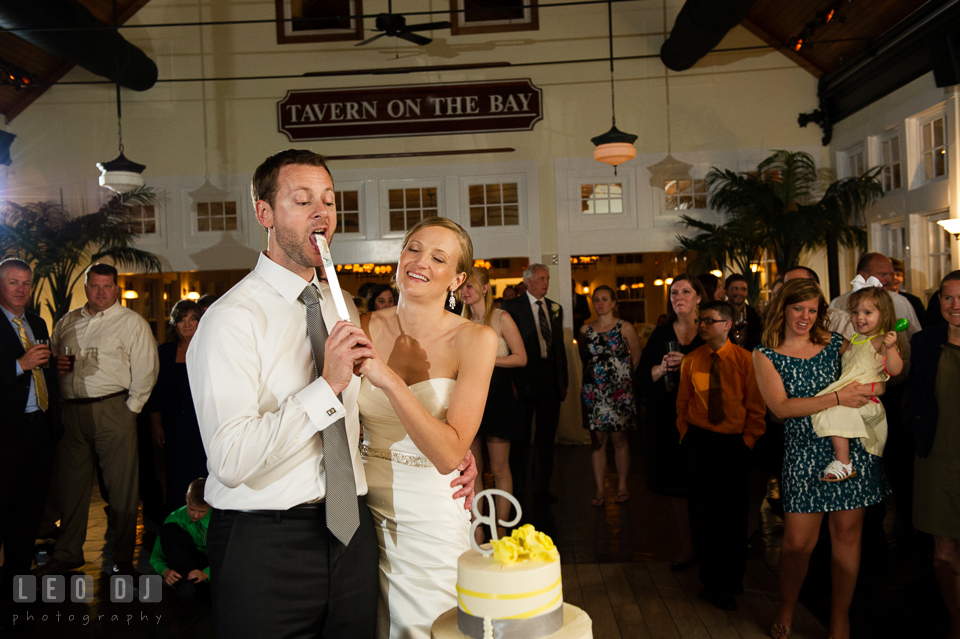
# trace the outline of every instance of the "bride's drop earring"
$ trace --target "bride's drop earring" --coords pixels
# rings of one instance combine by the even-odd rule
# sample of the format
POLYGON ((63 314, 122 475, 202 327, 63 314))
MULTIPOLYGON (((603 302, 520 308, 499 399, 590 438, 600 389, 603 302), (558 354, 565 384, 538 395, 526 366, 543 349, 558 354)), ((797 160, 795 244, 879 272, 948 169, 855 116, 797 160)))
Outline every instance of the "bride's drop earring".
POLYGON ((448 303, 450 310, 454 310, 456 306, 456 300, 453 291, 451 289, 449 298, 448 303))

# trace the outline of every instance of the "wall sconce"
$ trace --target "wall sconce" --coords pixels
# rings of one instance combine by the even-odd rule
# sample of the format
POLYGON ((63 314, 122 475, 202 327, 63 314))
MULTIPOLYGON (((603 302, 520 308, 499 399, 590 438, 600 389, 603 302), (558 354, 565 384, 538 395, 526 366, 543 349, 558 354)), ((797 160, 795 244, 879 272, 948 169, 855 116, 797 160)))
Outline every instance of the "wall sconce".
POLYGON ((654 281, 654 285, 656 286, 660 286, 664 285, 664 280, 659 278, 654 281))
POLYGON ((710 274, 713 275, 718 278, 718 279, 723 277, 723 273, 719 269, 715 269, 710 271, 710 274))
POLYGON ((672 277, 665 279, 665 284, 668 286, 670 286, 673 282, 674 281, 672 277))
POLYGON ((588 281, 584 280, 582 284, 582 293, 585 295, 589 295, 590 291, 590 287, 588 281))
POLYGON ((187 293, 186 298, 192 301, 196 301, 200 298, 200 294, 195 291, 191 291, 187 293))
POLYGON ((938 226, 939 225, 956 239, 960 240, 960 219, 956 218, 950 218, 937 221, 938 226))
POLYGON ((139 297, 138 293, 134 290, 124 290, 122 297, 127 300, 138 299, 139 297))

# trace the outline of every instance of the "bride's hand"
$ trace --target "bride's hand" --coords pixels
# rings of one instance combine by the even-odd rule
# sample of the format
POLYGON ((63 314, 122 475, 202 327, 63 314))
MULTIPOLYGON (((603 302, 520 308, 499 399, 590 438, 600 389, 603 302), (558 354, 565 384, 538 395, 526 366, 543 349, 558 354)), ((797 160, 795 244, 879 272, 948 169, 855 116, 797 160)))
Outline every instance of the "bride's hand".
POLYGON ((353 374, 364 377, 374 386, 383 389, 398 377, 389 367, 379 355, 375 348, 371 345, 370 349, 372 356, 362 358, 357 360, 354 369, 353 374))
POLYGON ((341 393, 351 381, 353 375, 356 362, 374 354, 373 344, 360 328, 350 322, 339 321, 330 333, 326 341, 324 351, 324 364, 321 376, 326 380, 332 391, 336 394, 341 393))
POLYGON ((461 474, 451 482, 451 487, 462 486, 453 496, 453 500, 461 497, 465 497, 465 501, 464 506, 465 510, 471 510, 472 504, 475 494, 474 483, 478 473, 476 462, 471 450, 468 449, 463 459, 457 469, 461 474))

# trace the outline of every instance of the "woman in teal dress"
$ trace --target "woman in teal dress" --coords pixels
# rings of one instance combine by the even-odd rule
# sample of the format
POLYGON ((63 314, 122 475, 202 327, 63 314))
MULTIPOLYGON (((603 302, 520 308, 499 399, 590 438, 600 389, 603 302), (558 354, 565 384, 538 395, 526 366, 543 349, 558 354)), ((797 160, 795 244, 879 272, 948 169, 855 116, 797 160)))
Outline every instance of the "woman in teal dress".
POLYGON ((809 559, 817 541, 823 516, 827 513, 832 547, 832 579, 830 635, 833 639, 850 639, 849 612, 859 568, 862 525, 866 507, 882 501, 890 491, 879 458, 868 454, 858 439, 850 442, 850 457, 862 472, 846 482, 833 483, 820 481, 820 471, 834 456, 830 438, 819 438, 813 430, 810 415, 838 404, 854 408, 862 407, 871 397, 871 386, 852 383, 834 393, 820 397, 814 396, 839 377, 842 336, 828 332, 825 327, 827 304, 818 286, 812 280, 798 279, 786 283, 771 303, 767 313, 761 347, 754 351, 754 362, 760 390, 769 409, 786 422, 782 493, 785 516, 785 530, 780 556, 780 602, 771 634, 776 639, 785 639, 789 634, 795 604, 808 569, 809 559))

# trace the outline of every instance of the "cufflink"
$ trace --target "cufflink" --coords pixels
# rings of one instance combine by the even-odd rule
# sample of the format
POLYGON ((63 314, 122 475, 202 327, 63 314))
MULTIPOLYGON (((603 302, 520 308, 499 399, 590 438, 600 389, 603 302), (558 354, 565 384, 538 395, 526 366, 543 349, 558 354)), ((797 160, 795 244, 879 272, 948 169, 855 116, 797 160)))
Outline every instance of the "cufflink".
POLYGON ((329 410, 328 408, 327 414, 328 416, 332 416, 337 412, 335 408, 330 408, 329 410))

